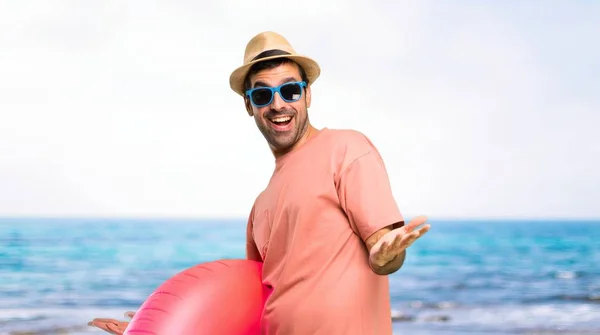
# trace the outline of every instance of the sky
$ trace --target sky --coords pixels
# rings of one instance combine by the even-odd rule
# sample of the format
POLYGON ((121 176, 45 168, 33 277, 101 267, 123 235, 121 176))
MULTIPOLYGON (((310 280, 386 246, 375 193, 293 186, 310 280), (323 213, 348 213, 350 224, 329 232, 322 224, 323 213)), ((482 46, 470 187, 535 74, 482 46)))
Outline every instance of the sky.
POLYGON ((385 160, 396 201, 405 216, 424 215, 441 218, 600 218, 600 42, 600 1, 382 1, 342 0, 289 2, 277 1, 106 0, 102 1, 46 0, 0 1, 0 216, 246 217, 257 194, 265 188, 275 163, 262 134, 245 111, 242 99, 229 89, 228 76, 242 62, 245 45, 258 32, 270 30, 283 34, 297 51, 318 60, 323 74, 313 85, 313 102, 308 114, 316 128, 350 128, 362 132, 374 142, 385 160))

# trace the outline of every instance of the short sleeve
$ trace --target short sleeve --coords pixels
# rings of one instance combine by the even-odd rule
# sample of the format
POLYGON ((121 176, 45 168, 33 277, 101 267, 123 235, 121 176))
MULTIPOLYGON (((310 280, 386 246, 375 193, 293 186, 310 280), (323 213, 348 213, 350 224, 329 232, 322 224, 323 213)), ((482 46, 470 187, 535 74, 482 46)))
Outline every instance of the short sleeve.
POLYGON ((261 257, 253 237, 253 225, 254 207, 253 207, 249 216, 247 224, 246 239, 246 258, 249 260, 259 261, 262 262, 262 257, 261 257))
POLYGON ((399 228, 404 220, 393 196, 389 179, 384 163, 376 149, 373 148, 350 163, 340 176, 338 187, 338 194, 342 208, 348 217, 354 231, 365 241, 375 232, 387 226, 394 225, 399 228))

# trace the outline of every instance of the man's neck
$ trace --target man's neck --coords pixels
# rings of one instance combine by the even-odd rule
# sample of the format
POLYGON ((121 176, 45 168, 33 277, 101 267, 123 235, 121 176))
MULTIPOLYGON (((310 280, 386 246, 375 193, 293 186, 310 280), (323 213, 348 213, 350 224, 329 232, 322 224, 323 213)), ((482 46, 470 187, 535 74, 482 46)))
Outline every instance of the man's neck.
POLYGON ((319 130, 314 127, 310 124, 309 124, 306 131, 305 132, 296 143, 285 150, 281 151, 275 151, 271 148, 273 154, 276 159, 292 151, 297 149, 303 145, 304 144, 312 137, 319 133, 319 130))

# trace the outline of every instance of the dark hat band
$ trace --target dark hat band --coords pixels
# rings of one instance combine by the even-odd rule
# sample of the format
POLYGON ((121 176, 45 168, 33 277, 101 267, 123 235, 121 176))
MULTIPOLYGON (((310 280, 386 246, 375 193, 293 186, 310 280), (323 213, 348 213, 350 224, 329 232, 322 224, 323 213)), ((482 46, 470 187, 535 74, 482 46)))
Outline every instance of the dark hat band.
POLYGON ((255 61, 260 59, 269 57, 273 56, 286 55, 291 55, 290 53, 283 50, 277 49, 273 49, 271 50, 267 50, 262 52, 253 58, 251 61, 255 61))

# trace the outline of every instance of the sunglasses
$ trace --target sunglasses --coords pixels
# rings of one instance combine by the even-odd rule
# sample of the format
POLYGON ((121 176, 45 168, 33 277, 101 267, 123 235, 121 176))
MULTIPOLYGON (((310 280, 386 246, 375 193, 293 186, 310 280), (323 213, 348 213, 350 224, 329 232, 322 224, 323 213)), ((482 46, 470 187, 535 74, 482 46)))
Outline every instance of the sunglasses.
POLYGON ((303 82, 289 82, 276 87, 258 87, 246 91, 246 95, 249 97, 252 104, 257 107, 263 107, 271 104, 273 100, 275 93, 278 92, 282 100, 289 103, 298 101, 302 96, 303 87, 306 87, 306 82, 302 81, 303 82))

